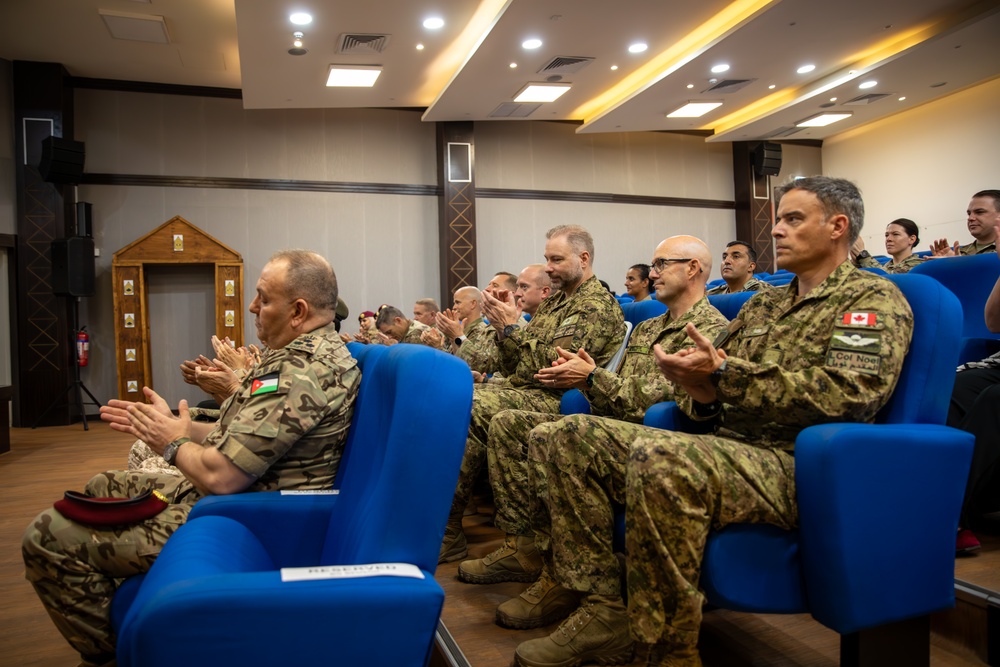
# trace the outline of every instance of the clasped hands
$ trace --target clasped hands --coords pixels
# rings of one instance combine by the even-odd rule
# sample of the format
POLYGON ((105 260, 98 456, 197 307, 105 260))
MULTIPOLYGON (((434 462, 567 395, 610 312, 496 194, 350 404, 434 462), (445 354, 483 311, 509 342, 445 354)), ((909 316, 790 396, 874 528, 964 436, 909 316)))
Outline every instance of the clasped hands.
POLYGON ((191 421, 187 401, 182 399, 178 405, 179 416, 174 416, 165 400, 149 387, 143 387, 143 391, 150 403, 145 403, 113 399, 105 406, 100 406, 100 418, 109 424, 113 430, 129 433, 143 441, 157 454, 162 455, 165 447, 171 442, 181 437, 191 437, 191 421))
POLYGON ((494 293, 488 290, 482 290, 483 312, 489 322, 498 332, 502 337, 504 326, 516 324, 521 316, 521 312, 517 305, 513 295, 509 290, 498 290, 494 293))
POLYGON ((666 378, 686 391, 693 400, 703 404, 710 404, 717 400, 716 386, 711 382, 711 374, 720 367, 727 356, 725 351, 714 347, 711 341, 699 332, 694 323, 687 323, 685 330, 695 345, 668 355, 659 344, 652 346, 657 365, 666 378))

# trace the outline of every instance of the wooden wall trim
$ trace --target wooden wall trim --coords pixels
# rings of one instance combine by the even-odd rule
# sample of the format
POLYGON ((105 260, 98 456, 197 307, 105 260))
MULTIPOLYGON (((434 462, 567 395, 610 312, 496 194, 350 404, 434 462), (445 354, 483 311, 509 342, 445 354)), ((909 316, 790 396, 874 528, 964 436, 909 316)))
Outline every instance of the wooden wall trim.
POLYGON ((71 88, 145 93, 178 95, 234 99, 242 99, 242 90, 216 87, 181 85, 147 82, 79 77, 68 76, 65 80, 66 85, 71 88))
POLYGON ((477 188, 476 193, 477 197, 488 198, 545 200, 642 205, 721 209, 735 209, 735 201, 720 200, 668 197, 645 195, 631 195, 608 193, 537 190, 528 190, 477 188))

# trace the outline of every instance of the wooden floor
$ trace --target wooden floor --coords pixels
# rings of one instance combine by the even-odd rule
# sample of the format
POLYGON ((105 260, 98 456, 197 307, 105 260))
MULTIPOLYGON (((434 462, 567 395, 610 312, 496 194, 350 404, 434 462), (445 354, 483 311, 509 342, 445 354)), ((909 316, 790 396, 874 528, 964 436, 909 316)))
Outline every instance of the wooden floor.
MULTIPOLYGON (((71 667, 79 660, 52 625, 24 576, 19 547, 23 530, 39 511, 49 506, 68 489, 80 489, 95 472, 123 467, 132 438, 109 430, 103 423, 91 423, 89 432, 77 425, 39 429, 12 429, 12 451, 0 457, 0 601, 0 666, 71 667)), ((707 667, 780 666, 832 667, 838 664, 839 637, 807 616, 750 615, 718 610, 706 615, 702 636, 702 653, 707 667)), ((506 630, 493 622, 496 605, 521 591, 524 584, 468 585, 456 580, 457 563, 440 566, 436 577, 448 593, 442 619, 473 667, 509 666, 515 648, 523 640, 547 634, 552 628, 529 631, 506 630)), ((956 575, 1000 591, 1000 538, 985 536, 983 550, 976 556, 957 560, 956 575)), ((481 557, 499 545, 502 536, 490 523, 490 507, 482 507, 479 514, 465 518, 472 557, 481 557)), ((932 664, 936 667, 983 665, 969 650, 935 637, 932 646, 932 664)), ((642 665, 640 655, 633 664, 642 665)))

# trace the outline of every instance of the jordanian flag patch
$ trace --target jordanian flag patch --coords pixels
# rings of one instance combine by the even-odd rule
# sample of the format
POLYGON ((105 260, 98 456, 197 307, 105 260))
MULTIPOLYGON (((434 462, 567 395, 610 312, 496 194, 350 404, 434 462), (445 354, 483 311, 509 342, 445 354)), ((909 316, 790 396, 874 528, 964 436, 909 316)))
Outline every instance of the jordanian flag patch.
POLYGON ((278 387, 279 373, 272 373, 253 380, 251 387, 251 396, 256 396, 277 391, 278 387))

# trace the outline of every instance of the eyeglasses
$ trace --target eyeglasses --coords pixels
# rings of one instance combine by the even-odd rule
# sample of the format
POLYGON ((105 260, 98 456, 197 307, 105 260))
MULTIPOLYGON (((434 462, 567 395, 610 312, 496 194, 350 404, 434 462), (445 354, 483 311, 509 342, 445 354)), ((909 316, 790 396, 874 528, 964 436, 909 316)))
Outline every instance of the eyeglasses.
POLYGON ((651 265, 653 269, 660 273, 671 263, 677 263, 690 262, 694 258, 658 258, 651 261, 651 265))

